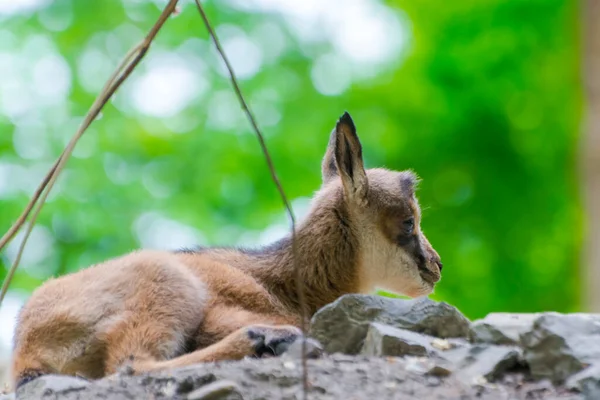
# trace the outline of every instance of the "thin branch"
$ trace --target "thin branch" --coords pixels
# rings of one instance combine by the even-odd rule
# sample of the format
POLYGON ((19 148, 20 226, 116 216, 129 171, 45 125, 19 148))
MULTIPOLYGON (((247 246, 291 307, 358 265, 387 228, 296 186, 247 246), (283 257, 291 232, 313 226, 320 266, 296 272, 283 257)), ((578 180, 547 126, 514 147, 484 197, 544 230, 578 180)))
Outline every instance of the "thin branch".
POLYGON ((265 142, 264 137, 253 114, 244 98, 233 69, 209 20, 199 0, 195 0, 197 7, 212 40, 217 50, 225 64, 229 74, 232 85, 239 101, 259 141, 260 146, 268 166, 272 180, 276 186, 290 220, 292 241, 292 255, 295 272, 296 289, 300 305, 301 319, 301 328, 303 333, 302 344, 303 390, 304 399, 306 399, 308 388, 308 381, 306 351, 306 330, 307 313, 303 282, 297 262, 296 223, 294 214, 289 201, 276 173, 275 168, 265 142))
POLYGON ((0 295, 0 305, 1 305, 15 272, 18 267, 23 252, 36 220, 49 194, 78 141, 98 115, 107 102, 144 57, 157 34, 176 7, 178 0, 170 0, 158 19, 144 39, 129 52, 108 80, 101 92, 94 102, 76 133, 71 139, 63 152, 37 189, 35 194, 18 220, 3 237, 0 243, 0 251, 23 225, 32 208, 36 205, 36 207, 19 248, 14 261, 3 283, 0 295))
POLYGON ((0 240, 0 252, 4 248, 9 241, 13 238, 20 229, 29 215, 30 212, 48 183, 58 164, 62 156, 62 154, 54 164, 44 178, 34 193, 34 194, 24 210, 17 220, 5 234, 0 240))

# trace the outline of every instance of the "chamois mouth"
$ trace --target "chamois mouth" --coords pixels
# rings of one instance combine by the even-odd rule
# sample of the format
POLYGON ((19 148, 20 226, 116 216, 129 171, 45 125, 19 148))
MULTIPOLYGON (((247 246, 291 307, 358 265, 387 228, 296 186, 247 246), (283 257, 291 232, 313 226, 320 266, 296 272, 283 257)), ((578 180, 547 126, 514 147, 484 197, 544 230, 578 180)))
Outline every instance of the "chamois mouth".
POLYGON ((436 274, 435 274, 425 267, 419 267, 419 272, 421 279, 430 285, 433 286, 440 280, 440 276, 436 274))

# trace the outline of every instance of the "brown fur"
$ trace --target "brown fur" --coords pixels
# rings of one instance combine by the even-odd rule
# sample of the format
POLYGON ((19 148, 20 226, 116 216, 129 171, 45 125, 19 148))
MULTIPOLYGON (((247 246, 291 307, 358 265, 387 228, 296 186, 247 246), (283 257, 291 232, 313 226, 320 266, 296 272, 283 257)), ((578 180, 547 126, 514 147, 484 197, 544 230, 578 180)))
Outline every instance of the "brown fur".
MULTIPOLYGON (((277 354, 299 335, 300 306, 297 294, 291 240, 287 238, 261 250, 211 249, 170 253, 145 250, 132 253, 57 279, 50 280, 36 290, 21 312, 16 330, 12 372, 17 385, 47 373, 76 374, 90 378, 98 378, 116 372, 120 366, 129 363, 138 372, 178 367, 200 362, 234 359, 265 353, 277 354)), ((332 133, 322 166, 323 186, 315 196, 309 216, 298 226, 296 263, 300 269, 309 314, 346 293, 370 292, 378 286, 414 297, 429 294, 440 277, 441 265, 439 257, 420 230, 420 210, 414 194, 416 178, 411 172, 398 172, 381 169, 364 170, 361 147, 353 122, 345 113, 332 133)))

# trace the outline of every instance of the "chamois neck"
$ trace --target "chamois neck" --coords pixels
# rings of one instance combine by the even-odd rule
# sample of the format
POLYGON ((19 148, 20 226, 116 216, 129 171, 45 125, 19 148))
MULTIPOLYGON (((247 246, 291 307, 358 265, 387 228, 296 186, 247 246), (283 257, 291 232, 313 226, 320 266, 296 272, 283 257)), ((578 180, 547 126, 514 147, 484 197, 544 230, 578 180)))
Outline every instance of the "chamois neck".
POLYGON ((304 288, 307 309, 310 314, 344 294, 357 292, 359 288, 358 259, 358 241, 348 217, 347 211, 341 202, 330 201, 325 204, 318 205, 312 209, 308 216, 296 229, 296 244, 294 253, 291 237, 286 237, 260 250, 244 252, 251 259, 239 267, 252 275, 283 303, 294 310, 299 311, 300 307, 296 286, 297 276, 296 267, 304 288))

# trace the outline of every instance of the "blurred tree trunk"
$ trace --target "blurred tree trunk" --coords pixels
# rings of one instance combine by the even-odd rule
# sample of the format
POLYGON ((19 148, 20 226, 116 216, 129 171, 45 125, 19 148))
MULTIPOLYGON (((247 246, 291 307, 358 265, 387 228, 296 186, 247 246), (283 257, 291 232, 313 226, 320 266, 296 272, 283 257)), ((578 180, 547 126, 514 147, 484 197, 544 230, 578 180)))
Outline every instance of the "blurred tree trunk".
POLYGON ((587 231, 586 256, 584 260, 584 270, 583 279, 586 286, 584 291, 585 295, 584 304, 589 311, 600 312, 600 0, 585 0, 582 11, 583 27, 584 86, 586 97, 586 108, 583 140, 584 172, 584 187, 586 191, 587 223, 587 231))

